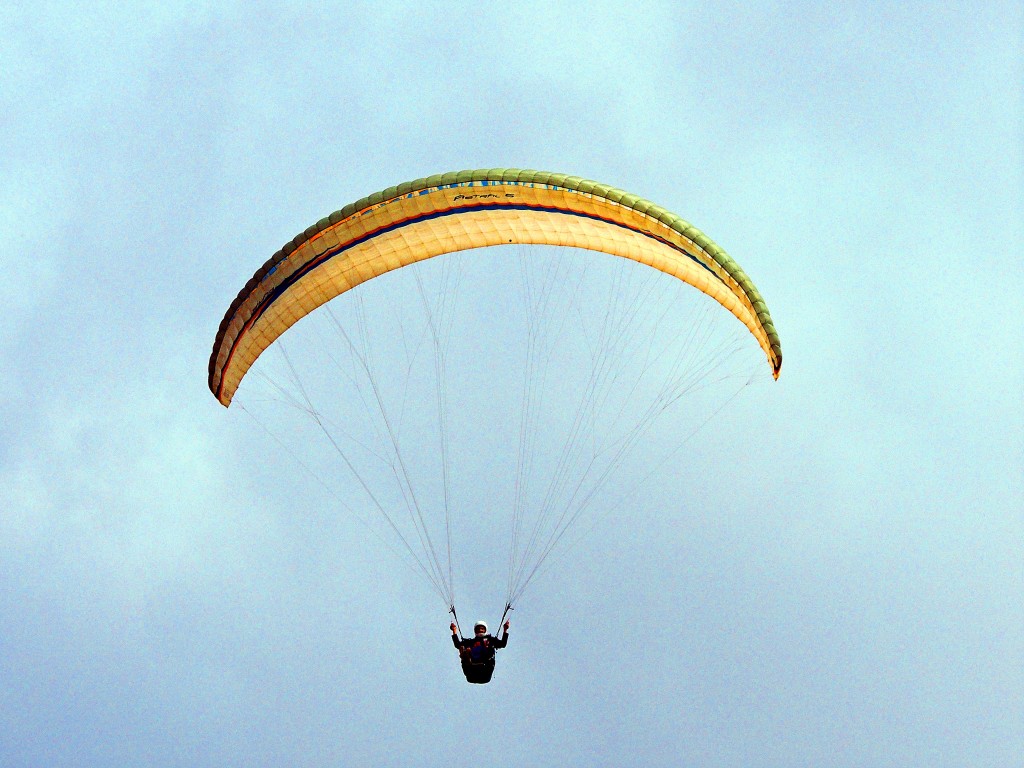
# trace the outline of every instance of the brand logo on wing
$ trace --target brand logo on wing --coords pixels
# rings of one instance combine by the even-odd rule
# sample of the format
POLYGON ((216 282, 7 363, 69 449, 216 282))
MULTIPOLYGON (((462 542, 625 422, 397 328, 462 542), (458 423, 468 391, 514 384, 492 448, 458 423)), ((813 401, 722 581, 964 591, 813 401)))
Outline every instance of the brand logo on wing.
POLYGON ((507 198, 515 198, 515 193, 505 193, 503 196, 495 193, 487 193, 485 194, 473 194, 467 195, 459 194, 454 197, 454 201, 466 200, 485 199, 498 199, 502 197, 507 198))

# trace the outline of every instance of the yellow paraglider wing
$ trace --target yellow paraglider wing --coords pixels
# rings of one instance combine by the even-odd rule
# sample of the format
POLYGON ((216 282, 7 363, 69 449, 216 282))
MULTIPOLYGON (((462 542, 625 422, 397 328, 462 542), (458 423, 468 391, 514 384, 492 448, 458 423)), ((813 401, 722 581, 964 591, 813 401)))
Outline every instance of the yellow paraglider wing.
POLYGON ((345 291, 386 272, 442 254, 501 244, 541 244, 589 249, 632 259, 674 276, 712 297, 747 326, 765 353, 777 379, 782 361, 780 342, 763 299, 741 268, 704 234, 683 219, 650 202, 603 184, 558 174, 516 169, 494 169, 442 174, 399 185, 350 204, 300 234, 262 266, 234 300, 220 326, 210 360, 208 385, 221 403, 228 406, 243 377, 263 351, 298 320, 345 291))

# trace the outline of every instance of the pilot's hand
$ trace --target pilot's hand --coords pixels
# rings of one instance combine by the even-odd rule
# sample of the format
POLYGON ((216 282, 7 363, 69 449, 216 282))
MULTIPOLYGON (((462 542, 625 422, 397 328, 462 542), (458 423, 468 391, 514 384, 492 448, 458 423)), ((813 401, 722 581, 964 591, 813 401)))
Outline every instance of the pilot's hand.
POLYGON ((506 620, 503 626, 506 632, 509 630, 510 625, 510 621, 506 620))
POLYGON ((451 632, 455 635, 457 628, 455 623, 451 623, 450 628, 451 632))

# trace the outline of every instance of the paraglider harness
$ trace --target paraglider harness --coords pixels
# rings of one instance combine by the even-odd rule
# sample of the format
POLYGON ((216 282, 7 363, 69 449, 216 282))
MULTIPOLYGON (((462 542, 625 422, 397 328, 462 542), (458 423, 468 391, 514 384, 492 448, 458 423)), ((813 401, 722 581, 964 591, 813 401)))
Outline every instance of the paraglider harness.
MULTIPOLYGON (((482 637, 461 638, 461 629, 458 637, 452 636, 453 642, 459 653, 463 671, 468 682, 476 684, 487 684, 491 679, 495 666, 496 649, 506 647, 508 635, 507 630, 501 639, 487 633, 482 637)), ((507 605, 499 626, 504 620, 511 606, 507 605)), ((453 606, 449 611, 455 618, 456 627, 458 622, 453 606)))

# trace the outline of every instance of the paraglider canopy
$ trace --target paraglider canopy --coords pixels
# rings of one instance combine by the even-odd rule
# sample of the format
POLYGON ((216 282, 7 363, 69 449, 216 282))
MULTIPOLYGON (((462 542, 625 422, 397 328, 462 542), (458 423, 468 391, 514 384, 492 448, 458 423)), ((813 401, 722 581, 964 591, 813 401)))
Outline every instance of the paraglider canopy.
POLYGON ((603 184, 561 174, 515 169, 492 169, 441 174, 402 184, 359 200, 321 220, 288 243, 257 271, 232 303, 221 324, 210 359, 208 386, 222 404, 229 405, 241 380, 260 354, 294 323, 332 298, 383 273, 445 253, 504 244, 545 244, 601 251, 641 262, 688 283, 715 299, 746 325, 764 351, 776 379, 782 364, 781 346, 765 302, 743 270, 709 238, 686 221, 651 202, 603 184))

